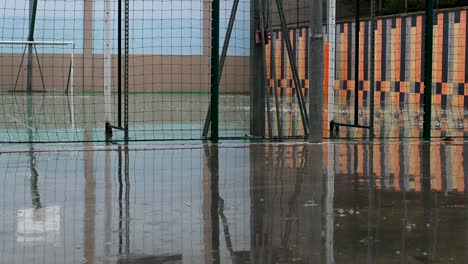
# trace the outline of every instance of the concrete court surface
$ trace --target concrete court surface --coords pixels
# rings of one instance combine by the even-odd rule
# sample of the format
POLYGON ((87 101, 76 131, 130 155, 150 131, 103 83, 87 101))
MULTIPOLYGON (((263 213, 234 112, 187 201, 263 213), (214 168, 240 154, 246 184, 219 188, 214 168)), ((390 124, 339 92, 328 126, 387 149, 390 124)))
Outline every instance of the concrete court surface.
POLYGON ((0 156, 0 263, 382 263, 468 263, 468 142, 461 141, 424 143, 417 141, 336 141, 318 145, 299 143, 231 143, 216 145, 189 143, 178 145, 39 145, 2 145, 0 156))

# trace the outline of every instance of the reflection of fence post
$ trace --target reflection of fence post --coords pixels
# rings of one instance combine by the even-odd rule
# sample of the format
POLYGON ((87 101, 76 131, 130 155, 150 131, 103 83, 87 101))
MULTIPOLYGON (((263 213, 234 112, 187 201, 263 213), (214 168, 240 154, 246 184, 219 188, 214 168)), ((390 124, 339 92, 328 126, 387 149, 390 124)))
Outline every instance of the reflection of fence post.
POLYGON ((220 203, 219 188, 219 150, 217 145, 207 146, 205 144, 204 148, 203 184, 203 200, 202 204, 203 224, 203 245, 205 253, 204 256, 205 263, 220 263, 219 243, 220 245, 219 236, 219 215, 218 217, 220 203))
POLYGON ((311 5, 310 12, 310 36, 309 47, 308 47, 310 56, 309 59, 309 99, 309 142, 323 142, 323 123, 324 89, 323 85, 324 77, 324 43, 322 21, 323 16, 322 12, 323 8, 323 0, 311 0, 310 5, 311 5))
POLYGON ((212 5, 212 11, 211 50, 211 113, 211 140, 213 143, 217 143, 219 138, 219 29, 220 5, 219 0, 213 0, 212 5))
POLYGON ((426 17, 425 40, 425 47, 424 80, 424 111, 423 132, 423 136, 424 140, 430 140, 431 136, 431 117, 432 95, 432 80, 433 60, 432 62, 433 54, 433 0, 426 0, 426 17))
MULTIPOLYGON (((113 230, 112 221, 113 216, 112 213, 113 204, 114 200, 112 198, 112 190, 113 192, 112 185, 113 176, 112 163, 112 154, 113 150, 112 150, 110 145, 105 146, 105 151, 104 188, 104 203, 105 207, 104 218, 104 233, 105 241, 112 241, 112 234, 113 230)), ((104 247, 104 256, 110 258, 112 252, 112 248, 110 243, 106 243, 104 247)))
MULTIPOLYGON (((84 259, 93 262, 95 255, 95 247, 96 239, 95 241, 96 207, 96 178, 94 172, 94 152, 92 148, 91 144, 87 143, 85 150, 83 153, 84 157, 84 175, 85 179, 84 194, 84 215, 83 219, 84 223, 84 232, 83 239, 84 251, 83 249, 84 259)), ((92 142, 92 131, 86 128, 84 132, 84 140, 87 142, 92 142)))
MULTIPOLYGON (((433 253, 435 239, 433 234, 436 227, 434 220, 434 213, 436 207, 432 192, 431 177, 431 142, 422 142, 420 148, 422 150, 421 159, 421 186, 423 209, 424 222, 426 224, 425 228, 424 226, 423 247, 425 253, 426 251, 428 260, 432 260, 434 251, 433 253)), ((428 2, 432 2, 432 0, 427 0, 428 2)))
MULTIPOLYGON (((304 169, 301 176, 303 177, 304 181, 301 187, 309 192, 302 197, 308 197, 304 200, 312 201, 314 205, 304 210, 304 219, 301 226, 303 226, 305 240, 303 249, 304 251, 304 263, 322 263, 322 255, 324 251, 322 237, 322 233, 326 224, 323 220, 325 211, 324 210, 324 199, 325 197, 323 180, 325 176, 323 172, 324 164, 324 146, 320 144, 316 144, 312 145, 306 145, 304 148, 304 152, 303 159, 305 159, 304 169)), ((317 4, 322 4, 323 0, 313 0, 317 4)))
POLYGON ((326 177, 327 181, 325 185, 325 194, 324 209, 323 209, 325 216, 324 220, 325 220, 324 226, 325 234, 325 263, 330 264, 335 263, 334 258, 334 197, 335 191, 334 187, 335 179, 335 169, 337 159, 335 155, 335 150, 336 146, 332 144, 328 147, 327 156, 328 160, 327 165, 327 172, 326 177))

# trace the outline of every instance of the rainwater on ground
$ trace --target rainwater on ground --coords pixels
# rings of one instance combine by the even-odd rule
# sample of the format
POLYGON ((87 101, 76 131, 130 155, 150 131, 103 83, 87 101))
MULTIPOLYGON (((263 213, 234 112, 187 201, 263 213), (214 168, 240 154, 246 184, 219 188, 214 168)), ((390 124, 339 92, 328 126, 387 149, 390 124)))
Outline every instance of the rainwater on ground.
POLYGON ((468 143, 461 141, 424 143, 417 141, 337 141, 323 144, 285 143, 266 144, 254 143, 155 145, 21 145, 2 148, 0 156, 0 263, 303 263, 468 263, 468 143))

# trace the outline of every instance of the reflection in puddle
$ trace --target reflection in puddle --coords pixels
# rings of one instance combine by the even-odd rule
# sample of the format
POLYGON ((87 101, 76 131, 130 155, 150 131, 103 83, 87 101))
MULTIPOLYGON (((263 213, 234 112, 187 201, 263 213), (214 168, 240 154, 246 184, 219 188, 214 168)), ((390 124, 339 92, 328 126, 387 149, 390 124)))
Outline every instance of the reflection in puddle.
POLYGON ((60 227, 61 223, 60 210, 60 206, 52 206, 42 207, 41 198, 38 186, 38 182, 40 176, 36 168, 37 165, 36 160, 36 154, 32 146, 28 152, 30 176, 30 195, 33 208, 24 208, 16 211, 16 241, 20 243, 41 243, 39 242, 55 244, 60 241, 60 227))
POLYGON ((172 146, 156 149, 127 146, 85 147, 83 151, 63 152, 38 151, 0 154, 0 181, 4 183, 0 192, 0 263, 28 262, 43 263, 348 263, 430 262, 439 263, 466 263, 468 246, 467 204, 468 144, 460 142, 423 144, 417 141, 395 142, 338 142, 321 145, 297 144, 251 144, 226 146, 208 145, 172 146))
POLYGON ((38 208, 27 208, 18 210, 16 216, 17 220, 16 237, 17 242, 26 243, 38 242, 53 243, 59 242, 61 238, 60 233, 61 220, 60 215, 60 206, 50 206, 52 207, 38 208))

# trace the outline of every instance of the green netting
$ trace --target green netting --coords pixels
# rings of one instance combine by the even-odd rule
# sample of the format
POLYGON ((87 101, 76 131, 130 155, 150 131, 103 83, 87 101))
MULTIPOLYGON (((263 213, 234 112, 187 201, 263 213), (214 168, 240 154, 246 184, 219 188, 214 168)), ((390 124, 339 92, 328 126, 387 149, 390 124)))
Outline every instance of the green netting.
MULTIPOLYGON (((124 140, 126 128, 129 140, 197 140, 211 137, 210 125, 219 126, 220 138, 246 138, 250 136, 281 139, 306 137, 305 117, 309 108, 308 95, 317 91, 321 84, 311 84, 309 80, 309 49, 310 37, 307 18, 310 13, 308 1, 268 1, 220 0, 218 11, 210 0, 153 1, 133 0, 76 1, 60 0, 47 1, 35 0, 8 1, 0 0, 0 142, 56 142, 124 140), (211 120, 212 77, 219 73, 219 120, 211 120), (220 72, 215 74, 212 67, 213 39, 219 40, 220 72), (106 123, 112 128, 112 136, 106 133, 106 123)), ((422 138, 424 79, 424 15, 420 13, 377 17, 375 36, 375 54, 370 54, 371 40, 370 20, 360 19, 359 45, 356 44, 355 22, 350 20, 356 11, 347 1, 325 1, 324 16, 325 48, 324 117, 323 136, 330 137, 329 122, 370 127, 371 117, 375 120, 375 132, 377 138, 422 138), (370 98, 372 57, 375 64, 375 96, 370 98), (370 111, 371 101, 375 106, 374 115, 370 111)), ((465 137, 468 77, 467 48, 468 13, 465 7, 437 11, 434 20, 432 133, 433 137, 465 137)), ((342 127, 335 137, 358 138, 370 137, 367 129, 342 127)), ((361 17, 369 15, 369 2, 361 1, 361 17)))
MULTIPOLYGON (((189 1, 120 1, 114 0, 81 2, 61 0, 45 1, 25 0, 12 2, 4 0, 0 2, 0 60, 1 78, 0 85, 2 110, 0 116, 0 142, 39 142, 106 141, 105 124, 125 128, 125 106, 128 106, 128 140, 170 140, 201 139, 209 108, 211 88, 211 30, 215 22, 220 29, 220 41, 222 45, 234 1, 220 1, 220 21, 212 21, 212 2, 207 0, 189 1), (125 104, 125 87, 128 87, 128 104, 125 104), (128 9, 128 31, 126 31, 125 14, 128 9), (32 31, 33 41, 27 42, 32 31), (124 49, 127 36, 128 50, 124 49), (59 45, 64 41, 71 45, 59 45), (119 27, 119 10, 121 15, 119 27)), ((250 22, 249 1, 239 1, 227 51, 220 89, 220 137, 244 137, 249 131, 249 56, 250 22)), ((124 140, 124 131, 113 128, 112 140, 124 140)))

